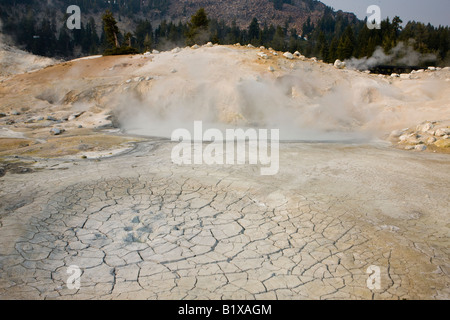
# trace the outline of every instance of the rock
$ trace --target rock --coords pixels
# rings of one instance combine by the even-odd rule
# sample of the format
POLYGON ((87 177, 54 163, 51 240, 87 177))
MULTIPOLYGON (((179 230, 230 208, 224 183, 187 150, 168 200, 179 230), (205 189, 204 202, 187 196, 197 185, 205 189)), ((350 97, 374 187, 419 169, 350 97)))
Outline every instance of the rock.
POLYGON ((425 151, 427 148, 425 145, 421 144, 417 145, 414 147, 415 150, 420 151, 425 151))
POLYGON ((270 72, 274 72, 276 70, 271 66, 269 66, 268 69, 270 72))
POLYGON ((250 48, 255 48, 252 44, 248 44, 247 47, 250 48))
POLYGON ((450 67, 445 67, 441 70, 447 71, 450 71, 450 67))
POLYGON ((291 60, 294 59, 294 55, 293 54, 289 52, 285 52, 283 55, 284 57, 291 60))
POLYGON ((65 129, 56 128, 52 128, 50 131, 51 134, 54 135, 58 135, 62 134, 65 130, 65 129))
POLYGON ((169 71, 172 73, 176 73, 177 71, 177 70, 173 68, 169 71))
POLYGON ((417 73, 422 73, 426 70, 422 69, 420 69, 415 72, 417 73))
POLYGON ((157 50, 154 50, 153 49, 152 54, 158 54, 161 53, 157 50))
POLYGON ((343 62, 338 59, 337 59, 334 64, 334 67, 338 69, 344 69, 346 65, 345 62, 343 62))
POLYGON ((131 83, 132 79, 128 79, 127 81, 126 79, 126 83, 131 83))
POLYGON ((191 47, 192 49, 196 49, 200 48, 200 46, 196 44, 191 47))
POLYGON ((443 140, 439 140, 434 143, 434 145, 440 148, 450 148, 450 139, 441 139, 443 140))
POLYGON ((416 127, 416 131, 422 132, 426 132, 434 128, 434 125, 430 122, 426 122, 421 124, 416 127))
POLYGON ((294 54, 294 56, 300 57, 301 55, 299 51, 295 51, 294 54))
POLYGON ((392 73, 391 76, 392 78, 396 78, 400 77, 400 75, 396 73, 392 73))
POLYGON ((209 42, 204 46, 209 47, 213 47, 213 43, 211 42, 209 42))
POLYGON ((52 116, 47 116, 47 118, 46 119, 50 121, 57 121, 57 119, 52 116))
POLYGON ((149 81, 153 79, 153 77, 151 76, 147 76, 146 78, 145 76, 145 81, 149 81))
POLYGON ((6 121, 6 125, 11 125, 15 123, 15 121, 11 119, 9 119, 6 121))
POLYGON ((258 55, 259 56, 264 59, 268 59, 268 55, 262 52, 259 52, 258 55))
POLYGON ((311 60, 314 62, 318 62, 318 59, 316 57, 312 57, 311 60))
POLYGON ((274 57, 275 56, 278 56, 278 53, 277 52, 273 52, 274 57))
POLYGON ((170 51, 173 53, 178 53, 182 50, 178 47, 177 47, 172 50, 170 51))
POLYGON ((18 112, 20 111, 14 110, 10 113, 13 115, 19 115, 22 113, 18 112))
POLYGON ((402 73, 404 74, 400 74, 400 78, 403 79, 411 79, 411 75, 410 74, 402 73))
POLYGON ((241 46, 241 44, 240 43, 236 43, 235 46, 241 46))
POLYGON ((264 46, 260 46, 260 49, 263 50, 266 48, 264 46))
POLYGON ((436 67, 428 67, 428 70, 431 71, 436 71, 436 67))
POLYGON ((145 56, 149 56, 152 54, 148 51, 143 54, 145 56))
POLYGON ((402 135, 404 131, 402 130, 395 130, 391 132, 390 137, 393 138, 399 138, 401 135, 402 137, 402 135))
POLYGON ((78 125, 78 128, 83 128, 83 126, 82 125, 78 125))
POLYGON ((416 147, 412 146, 407 146, 406 145, 405 150, 412 150, 416 147))
POLYGON ((437 139, 435 137, 432 137, 428 138, 426 142, 428 143, 426 144, 434 144, 432 143, 436 142, 437 139))
POLYGON ((43 121, 44 119, 44 117, 42 116, 40 116, 36 118, 36 121, 43 121))
POLYGON ((450 129, 448 128, 440 128, 435 131, 435 136, 441 137, 446 135, 450 135, 450 129))
POLYGON ((0 118, 1 118, 8 116, 4 113, 0 113, 0 118))

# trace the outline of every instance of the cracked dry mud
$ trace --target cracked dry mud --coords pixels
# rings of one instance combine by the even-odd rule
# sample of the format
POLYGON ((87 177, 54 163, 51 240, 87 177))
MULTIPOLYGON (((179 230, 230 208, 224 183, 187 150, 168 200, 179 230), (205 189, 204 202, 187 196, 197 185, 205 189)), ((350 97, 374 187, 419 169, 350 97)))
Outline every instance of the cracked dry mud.
POLYGON ((159 140, 150 140, 138 144, 131 152, 99 161, 91 160, 39 160, 44 169, 21 175, 8 173, 0 179, 1 214, 0 219, 0 298, 63 299, 391 299, 446 299, 450 298, 449 257, 449 201, 450 161, 447 155, 410 153, 378 145, 282 143, 280 147, 280 172, 274 176, 261 176, 257 165, 226 166, 177 166, 170 161, 171 142, 159 140), (73 264, 82 270, 80 290, 69 289, 65 282, 69 276, 67 270, 73 264), (381 272, 381 288, 372 290, 367 287, 367 267, 378 266, 381 272))

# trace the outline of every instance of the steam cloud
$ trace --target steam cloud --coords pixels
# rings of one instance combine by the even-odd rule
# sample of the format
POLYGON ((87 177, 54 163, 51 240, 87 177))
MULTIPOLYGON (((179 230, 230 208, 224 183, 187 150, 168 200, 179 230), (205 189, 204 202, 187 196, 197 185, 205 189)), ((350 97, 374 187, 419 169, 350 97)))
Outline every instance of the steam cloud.
POLYGON ((438 58, 433 54, 422 54, 414 50, 410 45, 406 45, 401 41, 397 46, 390 50, 389 54, 385 54, 383 48, 379 47, 376 49, 371 57, 365 57, 360 59, 352 58, 345 61, 348 68, 352 69, 363 70, 367 70, 372 68, 378 65, 387 65, 385 64, 393 65, 397 64, 401 65, 416 66, 424 62, 429 62, 434 61, 438 58))

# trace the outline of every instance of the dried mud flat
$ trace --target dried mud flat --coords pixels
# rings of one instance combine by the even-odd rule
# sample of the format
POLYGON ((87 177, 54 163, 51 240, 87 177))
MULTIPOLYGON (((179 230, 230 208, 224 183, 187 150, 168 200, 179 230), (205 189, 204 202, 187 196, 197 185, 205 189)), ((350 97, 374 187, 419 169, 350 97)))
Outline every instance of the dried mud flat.
POLYGON ((280 145, 280 173, 274 177, 262 177, 255 166, 177 166, 170 162, 171 143, 159 141, 140 142, 135 149, 127 154, 102 160, 46 161, 48 168, 25 174, 9 174, 1 179, 2 214, 0 227, 1 257, 0 297, 4 299, 27 298, 110 299, 419 299, 449 299, 449 288, 448 215, 449 199, 450 163, 446 155, 414 154, 373 145, 363 145, 290 143, 280 145), (66 287, 67 267, 78 265, 82 271, 80 290, 70 290, 66 287), (381 289, 368 290, 366 269, 373 264, 381 269, 381 289))
MULTIPOLYGON (((171 162, 172 141, 164 139, 132 137, 105 130, 99 121, 109 122, 106 111, 90 109, 60 123, 51 118, 36 119, 51 107, 57 120, 73 114, 71 99, 85 99, 87 95, 80 93, 94 83, 103 88, 104 82, 114 80, 115 84, 106 90, 120 90, 127 77, 106 79, 100 74, 98 79, 89 78, 62 97, 70 102, 62 106, 50 100, 40 105, 40 109, 20 110, 15 126, 2 123, 0 189, 0 299, 442 299, 450 299, 449 212, 450 162, 449 153, 409 151, 396 149, 383 142, 281 142, 280 147, 280 170, 276 176, 261 176, 258 165, 176 165, 171 162), (79 290, 67 288, 68 268, 74 265, 81 269, 81 286, 79 290), (371 290, 367 285, 369 266, 378 266, 381 272, 381 288, 371 290), (56 137, 48 133, 50 123, 68 130, 56 137), (27 117, 37 118, 27 124, 27 117)), ((42 87, 18 88, 17 83, 47 82, 45 72, 57 72, 58 68, 53 66, 42 72, 17 76, 3 83, 1 94, 6 113, 23 101, 30 103, 42 87)), ((427 97, 434 116, 430 119, 420 116, 412 118, 411 123, 434 119, 439 100, 427 97)), ((96 66, 107 71, 119 62, 106 58, 109 65, 96 66)), ((100 105, 105 97, 94 92, 89 96, 100 105)), ((92 60, 84 60, 80 64, 92 67, 92 60)), ((265 61, 258 61, 258 66, 266 71, 265 61)), ((408 87, 408 83, 393 79, 400 86, 408 87)), ((144 86, 146 80, 137 79, 137 86, 144 86)), ((447 119, 448 111, 444 108, 441 120, 447 119)), ((388 129, 402 128, 395 123, 388 129)), ((317 62, 297 61, 311 65, 317 62)))

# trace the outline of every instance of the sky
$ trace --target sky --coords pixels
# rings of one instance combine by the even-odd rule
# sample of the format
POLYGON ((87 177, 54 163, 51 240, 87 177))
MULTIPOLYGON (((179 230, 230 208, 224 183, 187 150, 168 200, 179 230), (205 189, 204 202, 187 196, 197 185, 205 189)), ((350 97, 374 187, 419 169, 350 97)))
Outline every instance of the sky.
POLYGON ((355 13, 359 19, 363 19, 367 16, 366 12, 368 7, 371 5, 376 5, 380 6, 382 18, 390 17, 391 19, 397 15, 403 20, 404 24, 411 20, 419 21, 425 23, 430 23, 435 26, 443 25, 447 26, 450 25, 450 0, 319 0, 322 2, 336 10, 341 10, 355 13))

